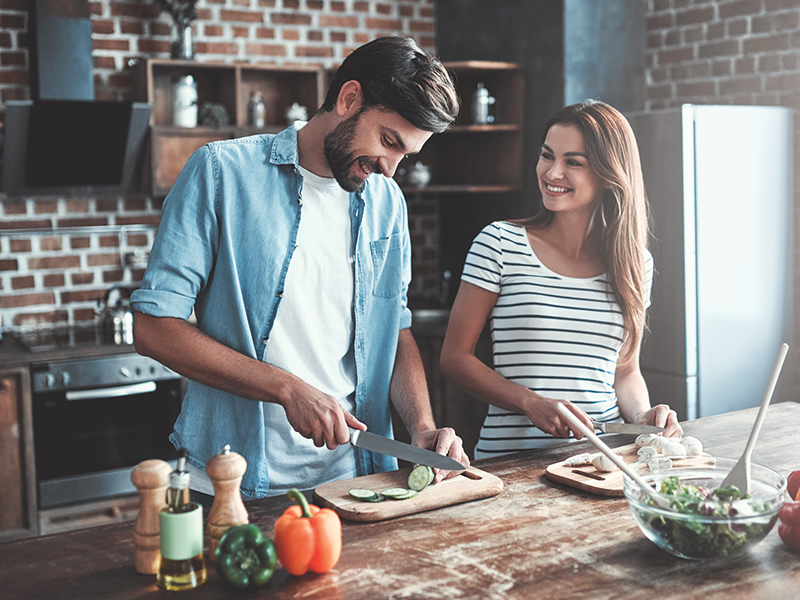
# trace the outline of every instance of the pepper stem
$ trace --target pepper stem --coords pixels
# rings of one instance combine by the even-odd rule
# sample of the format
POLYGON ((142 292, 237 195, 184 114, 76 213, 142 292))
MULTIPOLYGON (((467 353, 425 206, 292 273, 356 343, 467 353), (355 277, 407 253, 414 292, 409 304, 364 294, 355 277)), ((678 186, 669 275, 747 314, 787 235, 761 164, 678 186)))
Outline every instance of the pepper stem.
POLYGON ((287 493, 287 494, 291 500, 296 501, 300 505, 302 513, 302 517, 311 519, 312 515, 309 509, 309 505, 307 500, 303 494, 296 488, 291 488, 287 493))

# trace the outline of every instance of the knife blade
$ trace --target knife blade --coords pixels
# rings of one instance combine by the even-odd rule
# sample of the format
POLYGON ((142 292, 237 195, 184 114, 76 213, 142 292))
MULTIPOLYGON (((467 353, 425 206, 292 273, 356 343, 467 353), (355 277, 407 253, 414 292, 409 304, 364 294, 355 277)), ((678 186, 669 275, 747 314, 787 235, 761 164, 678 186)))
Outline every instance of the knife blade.
POLYGON ((619 433, 632 434, 655 433, 665 432, 666 428, 647 425, 642 425, 627 423, 618 423, 610 422, 608 423, 591 420, 595 428, 604 433, 619 433))
POLYGON ((363 431, 350 428, 350 442, 353 446, 391 456, 416 464, 421 464, 436 468, 453 471, 467 469, 463 465, 454 459, 432 451, 363 431))

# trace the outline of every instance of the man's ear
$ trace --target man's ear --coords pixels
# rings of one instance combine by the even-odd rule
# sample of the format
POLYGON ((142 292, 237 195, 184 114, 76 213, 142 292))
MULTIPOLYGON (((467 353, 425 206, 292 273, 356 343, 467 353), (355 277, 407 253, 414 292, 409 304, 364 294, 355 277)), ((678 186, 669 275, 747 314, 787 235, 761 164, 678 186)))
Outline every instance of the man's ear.
POLYGON ((335 107, 336 114, 343 117, 349 117, 356 112, 361 105, 363 98, 361 84, 355 80, 351 80, 344 83, 340 89, 335 107))

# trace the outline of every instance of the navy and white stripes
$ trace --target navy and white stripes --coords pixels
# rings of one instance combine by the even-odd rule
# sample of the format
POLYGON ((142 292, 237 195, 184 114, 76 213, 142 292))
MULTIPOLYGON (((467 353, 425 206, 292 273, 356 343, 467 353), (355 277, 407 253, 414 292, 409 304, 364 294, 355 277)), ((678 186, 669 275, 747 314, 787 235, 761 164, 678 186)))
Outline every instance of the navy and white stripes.
MULTIPOLYGON (((604 275, 591 278, 568 278, 552 272, 538 260, 530 245, 524 228, 504 222, 495 222, 485 227, 472 243, 461 279, 499 295, 490 317, 494 367, 503 376, 548 398, 569 400, 597 420, 608 421, 620 420, 614 385, 616 365, 623 342, 623 324, 622 315, 604 275)), ((564 439, 551 437, 533 425, 527 417, 492 405, 485 420, 475 452, 475 459, 526 449, 564 443, 564 439)), ((652 278, 652 257, 647 253, 647 293, 648 305, 652 278)))

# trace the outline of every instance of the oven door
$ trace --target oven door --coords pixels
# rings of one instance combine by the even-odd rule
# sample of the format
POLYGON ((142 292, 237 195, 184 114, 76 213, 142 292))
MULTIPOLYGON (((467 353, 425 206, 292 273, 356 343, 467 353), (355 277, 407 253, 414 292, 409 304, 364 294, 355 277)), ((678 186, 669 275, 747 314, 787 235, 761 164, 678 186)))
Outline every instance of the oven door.
POLYGON ((180 409, 181 397, 181 378, 168 379, 97 388, 36 392, 33 396, 34 440, 40 507, 45 507, 136 492, 130 480, 130 470, 141 461, 156 458, 173 461, 177 453, 168 438, 180 409))

